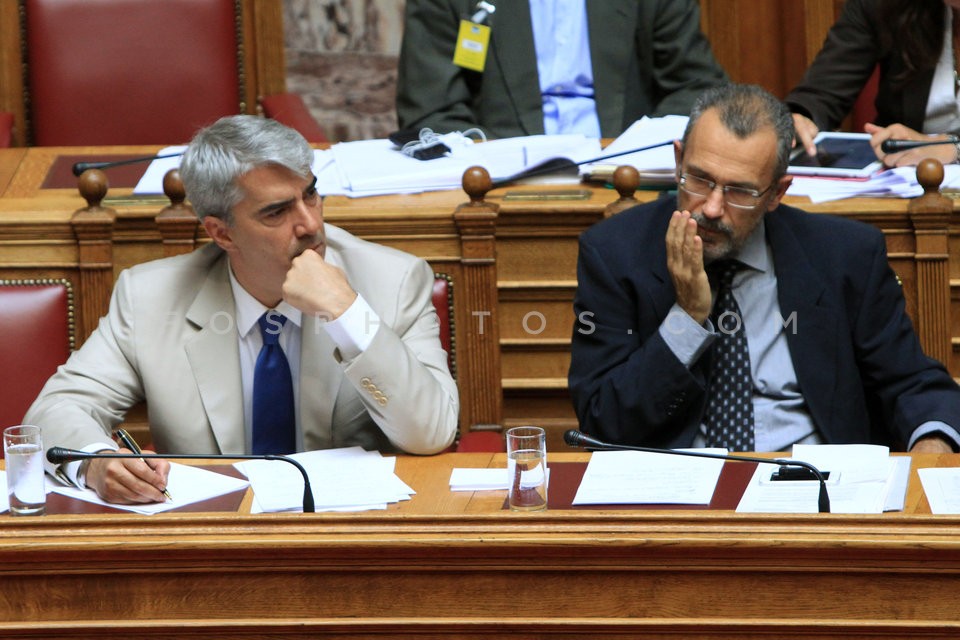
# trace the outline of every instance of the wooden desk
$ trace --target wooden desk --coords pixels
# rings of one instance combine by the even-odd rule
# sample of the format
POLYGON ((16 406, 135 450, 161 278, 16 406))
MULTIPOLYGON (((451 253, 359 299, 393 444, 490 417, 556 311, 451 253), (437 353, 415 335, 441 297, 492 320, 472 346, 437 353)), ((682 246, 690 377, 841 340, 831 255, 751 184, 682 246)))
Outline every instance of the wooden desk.
MULTIPOLYGON (((582 186, 515 186, 494 190, 486 196, 487 213, 473 221, 458 207, 468 199, 460 190, 354 199, 334 195, 325 199, 325 219, 357 235, 422 256, 438 270, 454 276, 457 339, 459 382, 465 395, 463 423, 499 422, 506 426, 535 423, 548 428, 552 450, 562 449, 562 432, 577 425, 566 388, 578 235, 603 217, 604 208, 619 196, 613 189, 586 187, 586 199, 528 199, 547 189, 578 193, 582 186)), ((98 247, 90 240, 80 243, 70 222, 74 211, 85 205, 74 188, 42 188, 51 167, 63 156, 150 155, 159 147, 122 147, 118 148, 41 148, 0 150, 0 277, 66 277, 81 284, 83 274, 96 281, 77 294, 85 308, 78 309, 79 344, 103 312, 115 273, 128 266, 164 255, 169 248, 155 220, 165 199, 131 200, 106 203, 117 211, 108 241, 98 247)), ((960 229, 955 216, 919 216, 908 213, 906 200, 856 198, 816 206, 794 198, 787 201, 812 211, 855 218, 878 226, 885 232, 891 263, 903 283, 909 312, 929 353, 943 361, 955 377, 960 377, 960 229)), ((111 188, 108 197, 129 196, 134 180, 111 188)), ((656 192, 640 191, 639 200, 656 198, 656 192)), ((204 240, 198 236, 189 238, 190 244, 204 240)))
MULTIPOLYGON (((774 637, 955 638, 960 628, 960 611, 952 597, 960 586, 960 517, 930 515, 915 469, 921 466, 958 465, 960 455, 915 457, 905 512, 876 515, 754 515, 702 510, 552 510, 536 514, 503 511, 505 491, 449 493, 447 483, 452 467, 505 467, 503 455, 447 454, 434 457, 399 457, 396 473, 418 492, 411 500, 383 511, 348 514, 265 514, 226 513, 54 515, 34 518, 0 518, 0 636, 58 638, 305 638, 468 638, 502 636, 514 638, 769 638, 774 637)), ((583 460, 587 454, 551 454, 551 464, 583 460)))

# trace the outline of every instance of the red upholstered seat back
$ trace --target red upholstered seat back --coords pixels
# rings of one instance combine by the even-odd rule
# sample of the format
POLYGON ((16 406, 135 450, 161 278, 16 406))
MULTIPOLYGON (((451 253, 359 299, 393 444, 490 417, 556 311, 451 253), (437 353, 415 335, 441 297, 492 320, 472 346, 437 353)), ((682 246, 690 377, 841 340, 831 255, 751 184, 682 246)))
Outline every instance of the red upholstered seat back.
POLYGON ((197 129, 225 115, 240 113, 242 104, 238 50, 236 8, 234 0, 24 0, 25 12, 27 80, 33 145, 175 144, 188 142, 197 129))
POLYGON ((877 111, 875 103, 878 91, 880 69, 878 65, 862 89, 851 111, 851 131, 858 133, 863 133, 865 123, 875 123, 877 116, 877 111))
POLYGON ((0 281, 0 391, 0 428, 20 424, 27 410, 47 380, 68 357, 72 348, 73 324, 73 305, 71 288, 67 281, 0 281))

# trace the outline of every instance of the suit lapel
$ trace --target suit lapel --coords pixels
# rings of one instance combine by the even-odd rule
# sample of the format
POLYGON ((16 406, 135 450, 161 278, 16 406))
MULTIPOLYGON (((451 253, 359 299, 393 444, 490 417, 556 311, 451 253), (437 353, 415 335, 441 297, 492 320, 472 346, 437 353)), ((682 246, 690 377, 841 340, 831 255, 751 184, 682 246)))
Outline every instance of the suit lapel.
POLYGON ((838 311, 831 308, 825 299, 826 287, 811 263, 806 253, 789 226, 789 216, 810 214, 785 211, 781 208, 767 215, 766 220, 767 237, 772 249, 777 280, 778 299, 783 317, 788 345, 799 385, 815 424, 829 441, 840 425, 832 425, 832 416, 837 415, 832 409, 841 398, 836 398, 837 380, 838 311))
POLYGON ((520 119, 520 123, 527 135, 543 134, 544 130, 537 63, 528 1, 496 3, 496 11, 491 18, 492 31, 491 40, 492 56, 488 56, 485 74, 500 73, 506 89, 505 99, 509 102, 520 119), (488 68, 492 63, 497 69, 488 68))
POLYGON ((244 453, 245 449, 243 403, 238 401, 242 394, 235 310, 235 304, 229 283, 228 262, 225 255, 208 272, 207 278, 187 312, 187 320, 200 329, 186 344, 185 349, 207 416, 221 453, 244 453))

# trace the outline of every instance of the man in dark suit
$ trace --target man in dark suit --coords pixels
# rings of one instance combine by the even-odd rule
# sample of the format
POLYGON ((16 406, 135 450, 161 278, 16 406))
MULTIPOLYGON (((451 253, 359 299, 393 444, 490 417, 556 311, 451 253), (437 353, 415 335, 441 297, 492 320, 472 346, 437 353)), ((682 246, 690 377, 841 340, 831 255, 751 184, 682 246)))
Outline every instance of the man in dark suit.
POLYGON ((757 86, 729 85, 703 93, 694 108, 682 141, 675 142, 679 195, 636 207, 595 225, 581 236, 569 386, 582 429, 610 442, 662 447, 723 446, 733 449, 784 451, 795 443, 880 443, 911 450, 949 452, 960 442, 960 389, 940 364, 924 355, 906 312, 902 292, 888 264, 882 233, 868 225, 829 216, 809 214, 779 203, 792 180, 785 174, 793 136, 792 116, 782 103, 757 86), (728 360, 740 360, 746 375, 745 416, 726 428, 743 430, 736 438, 714 426, 733 415, 732 409, 716 408, 716 401, 728 393, 736 375, 725 367, 728 360), (745 353, 732 359, 717 353, 726 339, 742 331, 746 337, 745 353), (739 306, 716 317, 718 290, 725 288, 739 306), (720 266, 730 267, 732 282, 713 275, 720 266))
POLYGON ((699 92, 727 79, 701 30, 698 3, 694 0, 580 0, 578 13, 576 2, 558 3, 552 29, 545 27, 545 42, 534 42, 538 22, 531 18, 531 4, 526 0, 494 1, 495 11, 484 20, 492 31, 483 71, 466 69, 452 63, 461 19, 469 19, 477 10, 477 0, 407 0, 403 40, 398 67, 397 110, 400 129, 431 128, 439 134, 479 127, 489 136, 510 137, 545 133, 543 101, 568 99, 573 92, 593 99, 601 137, 615 137, 644 115, 686 114, 699 92), (538 68, 538 50, 550 58, 575 54, 557 76, 540 77, 551 66, 548 59, 538 68), (555 32, 564 31, 585 12, 585 32, 572 33, 568 42, 555 32), (577 33, 587 38, 588 49, 581 56, 577 33), (540 90, 546 78, 548 95, 540 90))

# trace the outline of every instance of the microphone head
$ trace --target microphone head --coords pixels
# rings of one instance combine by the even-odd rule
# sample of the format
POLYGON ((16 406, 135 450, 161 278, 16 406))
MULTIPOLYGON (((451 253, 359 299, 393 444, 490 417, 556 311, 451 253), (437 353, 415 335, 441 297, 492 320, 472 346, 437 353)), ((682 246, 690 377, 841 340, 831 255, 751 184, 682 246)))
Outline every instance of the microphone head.
POLYGON ((60 464, 88 457, 91 457, 89 453, 57 446, 54 446, 47 450, 46 457, 48 461, 54 464, 60 464))
POLYGON ((577 447, 581 446, 583 441, 583 434, 579 430, 575 429, 568 429, 564 434, 564 440, 566 444, 570 446, 577 447))

